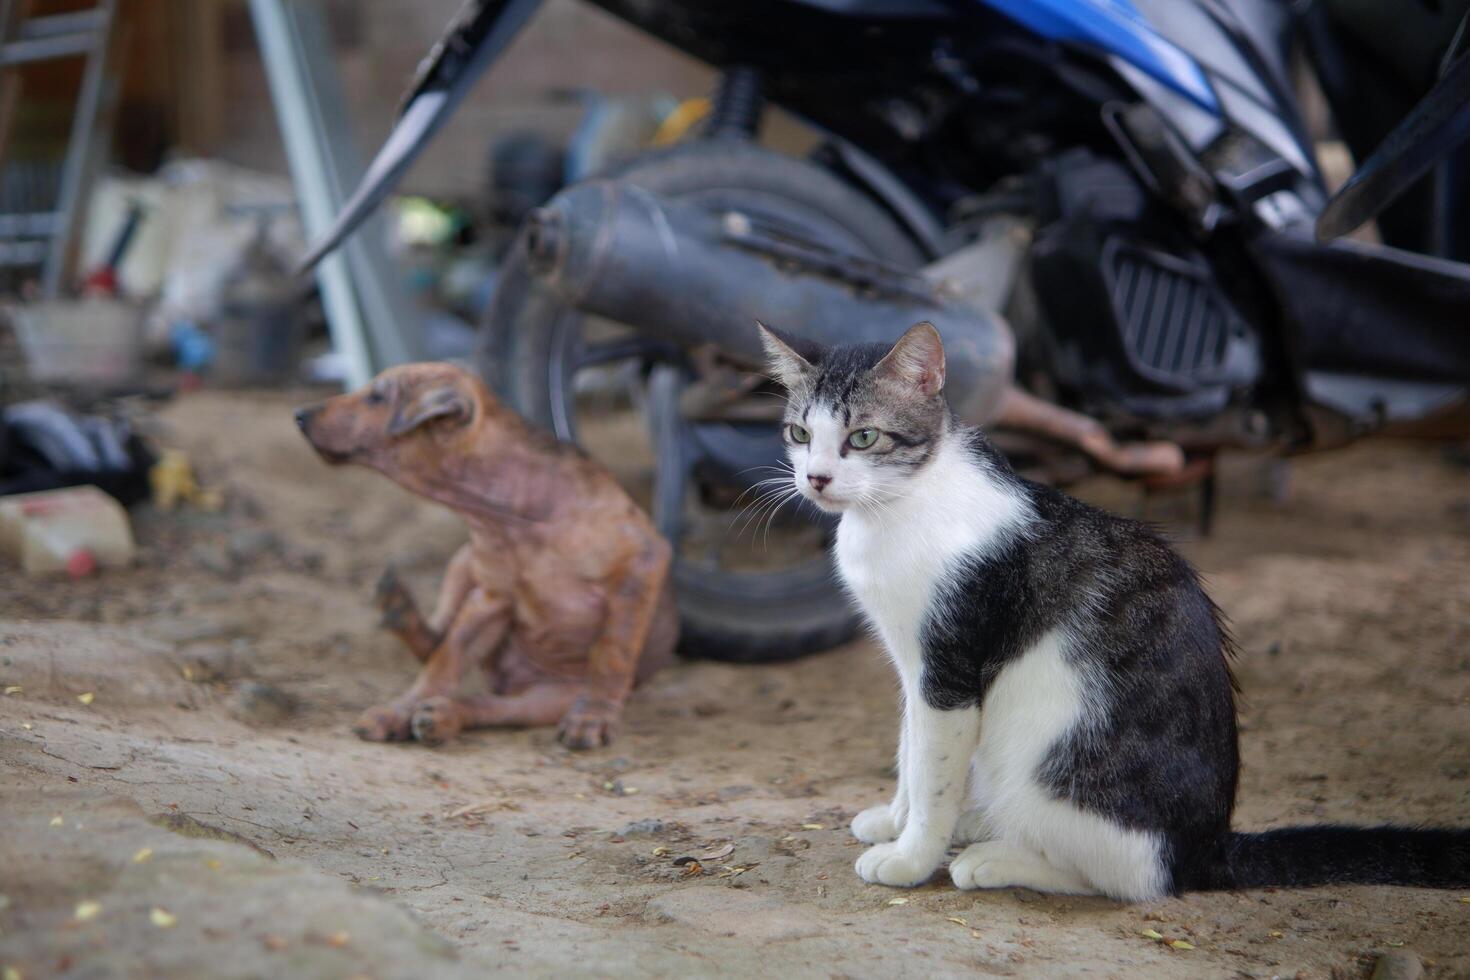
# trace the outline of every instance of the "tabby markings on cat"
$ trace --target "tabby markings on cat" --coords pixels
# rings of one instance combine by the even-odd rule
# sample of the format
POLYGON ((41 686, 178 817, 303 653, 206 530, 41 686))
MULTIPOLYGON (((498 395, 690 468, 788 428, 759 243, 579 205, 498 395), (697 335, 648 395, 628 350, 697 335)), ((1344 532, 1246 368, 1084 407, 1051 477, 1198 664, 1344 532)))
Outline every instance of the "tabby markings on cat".
POLYGON ((1350 882, 1459 887, 1470 885, 1470 829, 1315 826, 1243 834, 1230 829, 1239 769, 1234 687, 1228 664, 1230 638, 1194 570, 1155 531, 1019 477, 979 430, 955 420, 943 397, 945 371, 942 341, 932 325, 920 322, 894 343, 823 348, 761 326, 773 372, 789 391, 784 430, 797 491, 816 506, 841 515, 836 544, 837 569, 899 674, 903 706, 895 798, 858 814, 851 828, 869 847, 857 861, 857 873, 868 882, 911 887, 931 878, 955 842, 964 847, 948 868, 959 888, 1029 887, 1037 890, 1145 900, 1186 890, 1350 882))

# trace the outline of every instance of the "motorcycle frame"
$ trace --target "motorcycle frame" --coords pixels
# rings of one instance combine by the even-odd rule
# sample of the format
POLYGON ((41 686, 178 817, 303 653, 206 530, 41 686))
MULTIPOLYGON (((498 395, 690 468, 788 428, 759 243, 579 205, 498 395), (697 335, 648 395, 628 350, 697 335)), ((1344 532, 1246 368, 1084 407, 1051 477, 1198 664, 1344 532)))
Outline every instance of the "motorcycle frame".
MULTIPOLYGON (((1157 109, 1190 153, 1201 154, 1230 126, 1243 129, 1268 150, 1212 174, 1237 211, 1235 228, 1215 237, 1209 252, 1235 268, 1251 268, 1249 257, 1259 237, 1309 223, 1326 200, 1307 139, 1281 74, 1246 56, 1234 70, 1187 71, 1158 32, 1144 45, 1167 56, 1150 62, 1100 48, 1097 18, 1135 6, 1127 0, 1082 0, 1041 4, 1055 13, 1066 6, 1094 17, 1091 35, 1064 24, 1039 37, 1038 25, 1015 22, 1025 5, 998 0, 939 2, 935 0, 751 0, 736 6, 680 0, 591 0, 611 14, 716 66, 758 69, 768 98, 833 135, 846 174, 902 220, 931 255, 937 251, 933 217, 1004 176, 1028 172, 1060 146, 1081 146, 1118 156, 1119 138, 1097 111, 1099 106, 1143 100, 1157 109)), ((540 0, 472 0, 423 65, 400 122, 358 193, 309 262, 327 250, 380 200, 480 74, 533 14, 540 0)), ((1257 327, 1268 340, 1260 401, 1289 441, 1310 442, 1303 415, 1294 409, 1312 398, 1312 371, 1298 354, 1321 346, 1321 337, 1303 336, 1320 325, 1293 320, 1290 309, 1257 303, 1257 327)), ((1355 432, 1440 405, 1446 393, 1443 371, 1389 408, 1372 385, 1334 396, 1330 407, 1349 416, 1355 432)), ((1401 395, 1415 386, 1425 355, 1421 348, 1405 364, 1396 364, 1392 340, 1373 346, 1372 355, 1401 395)), ((1216 0, 1199 0, 1198 5, 1173 4, 1214 18, 1222 43, 1250 53, 1216 0)), ((1450 374, 1470 378, 1470 349, 1456 336, 1430 352, 1451 364, 1450 374)), ((1416 329, 1421 311, 1389 308, 1379 339, 1416 329)), ((1268 294, 1281 278, 1253 267, 1246 289, 1268 294)), ((1451 306, 1470 296, 1470 278, 1448 270, 1451 306)), ((1330 274, 1306 276, 1307 289, 1333 288, 1330 274)), ((1339 257, 1324 252, 1315 268, 1330 268, 1339 257)), ((1158 19, 1160 0, 1138 0, 1158 19)), ((1275 250, 1301 265, 1301 250, 1275 250)))

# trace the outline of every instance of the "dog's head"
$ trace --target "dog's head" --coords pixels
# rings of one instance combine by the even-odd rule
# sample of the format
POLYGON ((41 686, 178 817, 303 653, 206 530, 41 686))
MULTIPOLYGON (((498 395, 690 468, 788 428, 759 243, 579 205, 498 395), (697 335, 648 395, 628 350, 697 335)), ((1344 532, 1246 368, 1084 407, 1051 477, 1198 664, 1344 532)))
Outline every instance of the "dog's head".
POLYGON ((487 421, 505 414, 483 383, 465 370, 445 363, 416 363, 386 369, 366 387, 298 410, 294 417, 307 440, 324 459, 333 464, 356 463, 376 469, 412 491, 427 494, 464 476, 463 461, 487 448, 479 444, 487 421))

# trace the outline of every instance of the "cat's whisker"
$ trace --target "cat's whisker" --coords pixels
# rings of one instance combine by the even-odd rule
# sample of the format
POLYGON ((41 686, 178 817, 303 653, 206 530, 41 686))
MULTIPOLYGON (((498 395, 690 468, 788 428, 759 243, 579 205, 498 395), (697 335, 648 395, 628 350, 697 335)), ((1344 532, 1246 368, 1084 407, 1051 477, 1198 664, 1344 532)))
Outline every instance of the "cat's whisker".
POLYGON ((763 470, 774 470, 779 472, 794 473, 794 466, 788 462, 779 462, 775 464, 761 464, 749 467, 739 471, 734 475, 739 476, 752 472, 763 470))
POLYGON ((739 526, 734 529, 734 536, 737 541, 747 528, 757 521, 771 502, 781 496, 781 491, 772 490, 764 494, 740 512, 735 520, 740 521, 739 526))
POLYGON ((800 493, 793 488, 790 492, 779 500, 771 509, 766 519, 766 524, 762 546, 763 550, 768 548, 770 530, 775 518, 783 506, 793 499, 800 497, 800 493))
POLYGON ((764 515, 766 507, 777 501, 796 492, 795 487, 787 486, 768 489, 763 492, 735 518, 737 520, 748 511, 752 512, 742 525, 736 530, 735 536, 737 540, 747 527, 752 525, 759 526, 758 520, 764 515))
POLYGON ((732 506, 737 505, 750 494, 760 488, 774 485, 791 483, 791 477, 787 476, 769 478, 758 481, 745 490, 737 497, 732 506))
POLYGON ((783 478, 774 478, 767 480, 762 480, 744 491, 735 499, 736 505, 747 497, 751 500, 740 509, 731 520, 732 524, 752 507, 756 507, 771 494, 778 492, 782 485, 790 481, 783 478))

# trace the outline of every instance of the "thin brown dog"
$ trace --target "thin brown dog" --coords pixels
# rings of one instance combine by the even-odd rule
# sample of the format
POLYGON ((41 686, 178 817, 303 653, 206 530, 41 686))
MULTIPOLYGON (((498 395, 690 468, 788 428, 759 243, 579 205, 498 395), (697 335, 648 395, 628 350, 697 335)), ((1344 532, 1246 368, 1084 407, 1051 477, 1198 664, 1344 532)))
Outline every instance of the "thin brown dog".
POLYGON ((477 377, 448 364, 422 363, 390 368, 363 389, 297 411, 296 422, 317 452, 330 463, 356 463, 375 469, 414 493, 446 505, 465 519, 471 540, 451 558, 433 614, 425 621, 391 570, 378 588, 385 621, 424 665, 415 683, 400 697, 365 712, 353 728, 362 738, 375 741, 413 738, 435 745, 470 727, 559 724, 559 739, 581 749, 610 742, 631 687, 671 660, 678 629, 669 573, 672 549, 608 471, 576 448, 537 431, 497 400, 477 377), (489 694, 456 696, 464 671, 481 662, 492 684, 489 694))

